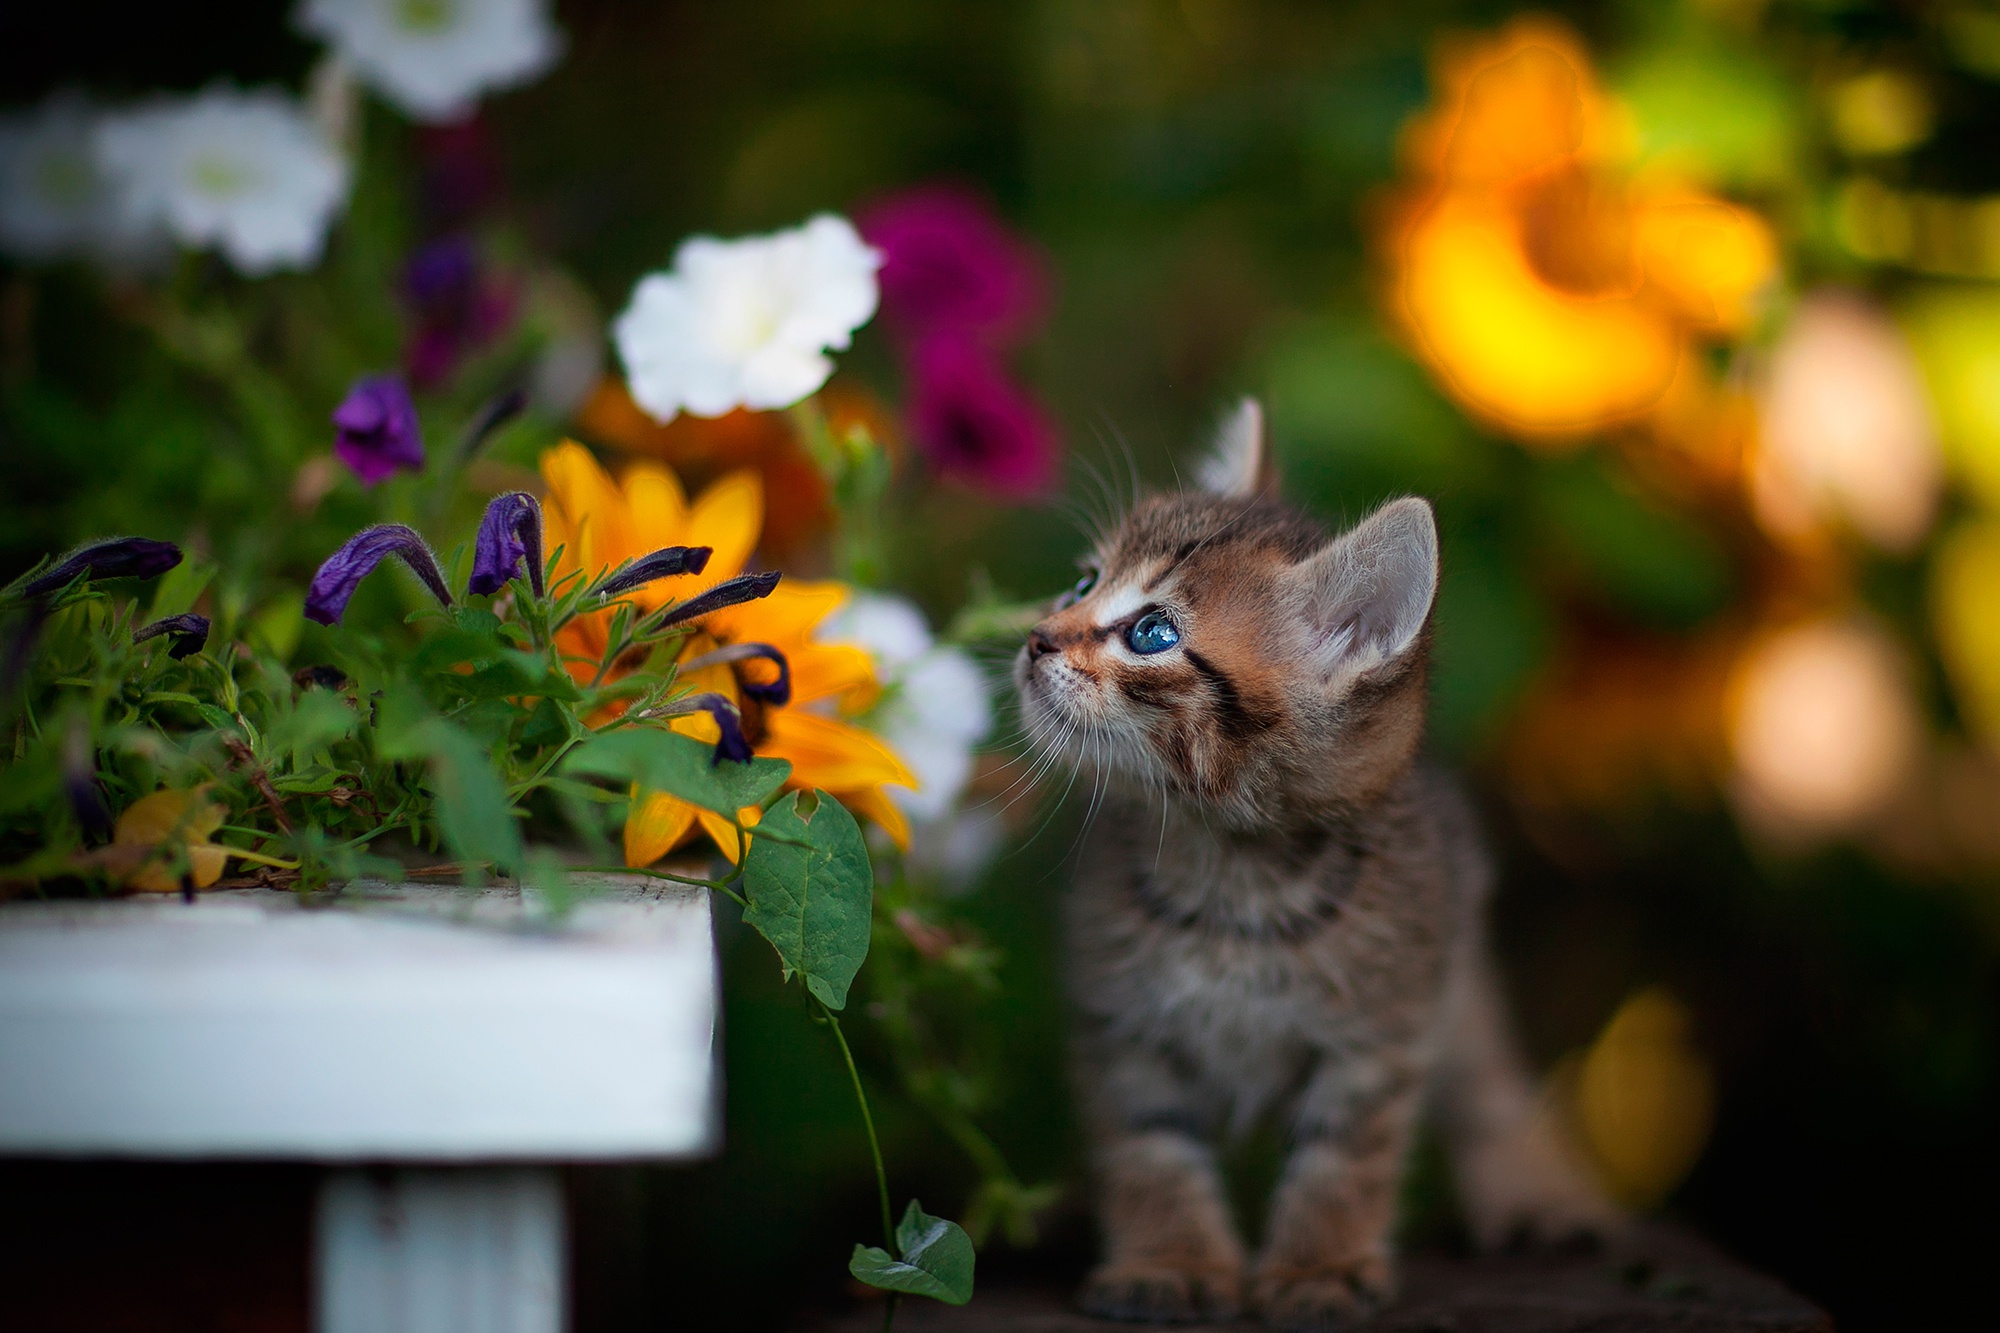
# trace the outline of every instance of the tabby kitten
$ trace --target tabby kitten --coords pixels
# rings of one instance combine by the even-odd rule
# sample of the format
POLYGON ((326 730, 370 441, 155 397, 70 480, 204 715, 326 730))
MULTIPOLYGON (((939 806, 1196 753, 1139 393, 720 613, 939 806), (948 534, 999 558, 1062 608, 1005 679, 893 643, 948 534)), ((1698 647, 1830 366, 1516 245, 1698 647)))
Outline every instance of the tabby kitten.
POLYGON ((1106 1254, 1081 1294, 1085 1309, 1112 1318, 1171 1321, 1230 1317, 1246 1301, 1281 1328, 1320 1328, 1386 1300, 1395 1290, 1391 1236, 1400 1176, 1420 1102, 1435 1093, 1470 1227, 1481 1242, 1609 1229, 1617 1219, 1556 1135, 1510 1042, 1483 938, 1482 911, 1491 875, 1469 807, 1448 779, 1418 762, 1439 544, 1430 506, 1417 498, 1390 502, 1340 538, 1275 499, 1256 403, 1244 403, 1204 471, 1204 491, 1145 498, 1101 545, 1081 581, 1030 634, 1014 669, 1026 720, 1042 749, 1108 784, 1103 809, 1088 829, 1067 911, 1074 1063, 1091 1147, 1106 1254), (1269 1113, 1282 1117, 1292 1140, 1259 1255, 1250 1261, 1233 1226, 1212 1143, 1269 1113))

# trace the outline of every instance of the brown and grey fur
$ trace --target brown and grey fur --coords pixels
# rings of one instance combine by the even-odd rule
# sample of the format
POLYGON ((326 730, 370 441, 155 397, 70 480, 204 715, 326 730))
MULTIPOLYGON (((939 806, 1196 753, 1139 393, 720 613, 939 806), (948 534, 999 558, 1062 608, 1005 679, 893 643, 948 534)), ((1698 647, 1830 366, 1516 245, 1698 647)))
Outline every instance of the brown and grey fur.
POLYGON ((1482 1241, 1609 1229, 1617 1220, 1557 1136, 1510 1042, 1482 935, 1490 872, 1470 810, 1448 779, 1418 761, 1438 545, 1429 505, 1410 498, 1385 506, 1339 539, 1272 498, 1257 406, 1246 403, 1226 429, 1203 491, 1143 499, 1096 551, 1097 583, 1038 624, 1015 666, 1026 721, 1041 746, 1106 783, 1105 805, 1087 832, 1068 912, 1075 1067, 1091 1144, 1106 1255, 1081 1296, 1087 1310, 1111 1317, 1168 1321, 1226 1316, 1247 1302, 1280 1327, 1325 1327, 1394 1294, 1391 1237, 1401 1170, 1421 1103, 1436 1101, 1472 1232, 1482 1241), (1273 1113, 1290 1129, 1291 1152, 1274 1195, 1261 1254, 1249 1257, 1233 1226, 1213 1148, 1217 1138, 1273 1113), (1151 608, 1167 610, 1183 637, 1174 649, 1143 657, 1125 645, 1124 630, 1151 608))

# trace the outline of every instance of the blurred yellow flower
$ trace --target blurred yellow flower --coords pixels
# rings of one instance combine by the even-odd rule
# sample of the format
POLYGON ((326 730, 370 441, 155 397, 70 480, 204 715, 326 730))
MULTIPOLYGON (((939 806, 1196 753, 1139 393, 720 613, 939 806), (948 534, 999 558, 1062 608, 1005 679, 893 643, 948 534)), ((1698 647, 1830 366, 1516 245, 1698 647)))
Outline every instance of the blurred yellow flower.
POLYGON ((1811 538, 1828 518, 1839 518, 1884 550, 1907 552, 1925 537, 1936 511, 1943 471, 1926 385, 1907 338, 1887 315, 1859 294, 1826 288, 1803 299, 1771 354, 1760 403, 1758 445, 1746 476, 1755 514, 1767 532, 1794 541, 1811 538))
POLYGON ((1953 685, 1958 708, 1970 731, 1990 745, 2000 745, 2000 521, 1985 519, 1966 523, 1949 534, 1937 550, 1930 571, 1930 606, 1939 651, 1953 685))
MULTIPOLYGON (((769 596, 704 615, 681 651, 684 683, 728 697, 742 713, 745 733, 758 755, 792 762, 791 787, 823 789, 906 845, 908 824, 882 788, 917 784, 902 760, 878 738, 836 715, 864 710, 880 692, 871 659, 861 648, 817 642, 815 630, 849 598, 844 584, 785 579, 769 596), (789 663, 792 702, 785 707, 767 707, 742 693, 740 672, 756 671, 763 681, 774 669, 760 659, 700 662, 719 649, 746 644, 769 645, 789 663)), ((753 471, 731 472, 690 501, 673 471, 652 462, 637 463, 616 482, 584 447, 567 441, 541 455, 541 470, 548 489, 544 511, 548 548, 564 547, 555 575, 589 575, 671 545, 703 545, 714 549, 702 576, 659 581, 630 596, 646 612, 740 574, 757 544, 763 516, 763 483, 753 471)), ((727 856, 737 856, 736 834, 727 821, 669 795, 636 790, 623 837, 627 865, 647 865, 704 830, 727 856)), ((592 678, 609 643, 611 611, 580 616, 557 634, 571 673, 583 681, 592 678)), ((677 731, 710 743, 720 735, 711 716, 699 712, 671 721, 677 731)), ((758 812, 746 808, 738 818, 753 824, 758 812)))
POLYGON ((1984 283, 1933 287, 1918 294, 1906 310, 1907 324, 1929 387, 1948 465, 1979 501, 1990 508, 2000 508, 2000 293, 1984 283))
POLYGON ((182 888, 177 862, 184 857, 186 876, 195 888, 208 888, 223 874, 228 856, 242 854, 209 841, 224 821, 226 811, 198 790, 160 790, 140 799, 118 816, 111 844, 89 854, 89 859, 125 888, 170 894, 182 888))
POLYGON ((1712 1126, 1714 1107, 1713 1075, 1692 1041, 1692 1020, 1684 1005, 1664 989, 1652 986, 1625 999, 1582 1058, 1574 1079, 1575 1110, 1582 1135, 1611 1195, 1625 1206, 1644 1210, 1661 1203, 1698 1160, 1712 1126))
POLYGON ((1464 408, 1528 440, 1556 444, 1652 413, 1688 366, 1697 338, 1740 334, 1753 319, 1756 295, 1776 274, 1776 245, 1764 222, 1743 209, 1668 181, 1632 177, 1630 134, 1619 109, 1598 87, 1588 54, 1571 32, 1550 20, 1526 17, 1491 37, 1443 50, 1435 68, 1436 100, 1405 131, 1405 182, 1386 214, 1392 308, 1421 358, 1464 408))
POLYGON ((1924 735, 1900 643, 1870 621, 1855 618, 1808 621, 1777 631, 1752 644, 1739 663, 1731 689, 1729 737, 1734 770, 1732 792, 1745 821, 1771 835, 1792 838, 1846 829, 1883 809, 1912 776, 1922 756, 1924 735))

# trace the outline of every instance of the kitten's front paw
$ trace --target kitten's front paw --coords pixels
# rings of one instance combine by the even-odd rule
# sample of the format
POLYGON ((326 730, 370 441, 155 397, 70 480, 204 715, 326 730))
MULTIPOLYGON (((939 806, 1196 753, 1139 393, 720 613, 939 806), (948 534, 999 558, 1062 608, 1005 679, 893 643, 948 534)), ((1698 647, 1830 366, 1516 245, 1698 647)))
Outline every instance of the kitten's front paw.
POLYGON ((1267 1324, 1290 1333, 1328 1333, 1351 1326, 1388 1303, 1394 1296, 1394 1267, 1385 1253, 1363 1256, 1349 1263, 1311 1266, 1268 1265, 1261 1269, 1251 1288, 1253 1302, 1267 1324))
POLYGON ((1221 1322, 1234 1318, 1240 1309, 1240 1278, 1234 1270, 1224 1266, 1178 1267, 1156 1262, 1105 1263, 1092 1273, 1079 1296, 1079 1304, 1086 1313, 1105 1319, 1161 1323, 1221 1322))

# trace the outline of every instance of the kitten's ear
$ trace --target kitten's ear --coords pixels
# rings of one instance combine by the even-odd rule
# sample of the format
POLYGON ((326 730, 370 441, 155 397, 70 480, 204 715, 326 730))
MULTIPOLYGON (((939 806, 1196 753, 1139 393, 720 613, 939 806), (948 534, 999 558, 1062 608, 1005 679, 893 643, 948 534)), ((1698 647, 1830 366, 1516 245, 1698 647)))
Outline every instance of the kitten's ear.
POLYGON ((1292 568, 1289 577, 1296 581, 1314 639, 1314 652, 1328 673, 1360 673, 1404 656, 1416 642, 1428 618, 1437 588, 1439 558, 1437 531, 1431 506, 1421 498, 1407 497, 1384 505, 1353 529, 1292 568))
POLYGON ((1202 488, 1213 494, 1234 498, 1276 495, 1278 480, 1265 441, 1263 409, 1256 399, 1246 397, 1223 421, 1210 454, 1201 466, 1199 477, 1202 488))

